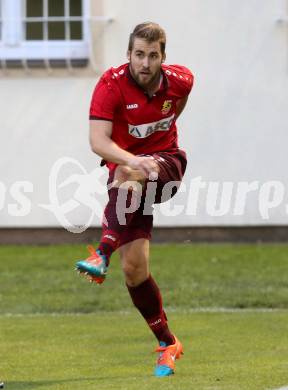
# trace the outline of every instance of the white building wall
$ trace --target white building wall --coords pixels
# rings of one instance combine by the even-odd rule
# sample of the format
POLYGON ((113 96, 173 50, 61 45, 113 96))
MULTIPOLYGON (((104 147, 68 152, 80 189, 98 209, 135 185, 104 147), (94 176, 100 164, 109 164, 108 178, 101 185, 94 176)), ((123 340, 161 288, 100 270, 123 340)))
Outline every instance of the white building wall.
MULTIPOLYGON (((102 14, 114 17, 114 22, 103 29, 102 69, 124 62, 129 33, 138 22, 149 20, 157 21, 167 30, 167 63, 179 63, 190 67, 195 75, 195 84, 187 108, 179 121, 180 143, 188 153, 189 163, 185 177, 186 193, 179 193, 171 203, 182 207, 173 218, 168 208, 156 211, 155 222, 160 225, 232 225, 287 224, 287 215, 285 207, 287 200, 288 91, 288 24, 276 22, 279 17, 287 17, 286 0, 244 0, 240 2, 224 0, 193 0, 176 3, 171 0, 147 1, 134 1, 104 0, 102 14), (213 212, 213 199, 209 197, 208 184, 213 182, 232 182, 233 188, 231 203, 226 199, 222 213, 213 212), (239 182, 254 183, 255 190, 248 194, 244 213, 235 216, 236 189, 239 182), (191 185, 198 176, 207 186, 199 191, 199 201, 196 208, 191 185)), ((89 101, 97 77, 16 76, 9 75, 0 79, 0 129, 1 133, 0 152, 0 226, 58 226, 60 222, 51 211, 42 208, 39 204, 50 204, 52 196, 49 192, 49 177, 53 164, 60 158, 67 156, 77 159, 87 172, 92 172, 100 160, 90 151, 87 139, 89 101), (27 185, 26 203, 15 193, 17 182, 25 180, 33 184, 33 189, 27 185), (20 216, 21 212, 28 215, 20 216)), ((70 199, 68 206, 75 207, 69 214, 62 211, 70 221, 77 224, 86 223, 90 215, 89 207, 70 202, 78 185, 71 183, 64 189, 59 189, 59 197, 61 205, 70 199)), ((83 173, 80 168, 70 163, 62 168, 57 184, 66 179, 73 173, 83 173)), ((97 194, 102 207, 105 203, 105 196, 97 194)), ((96 216, 92 222, 98 226, 101 220, 96 216)))

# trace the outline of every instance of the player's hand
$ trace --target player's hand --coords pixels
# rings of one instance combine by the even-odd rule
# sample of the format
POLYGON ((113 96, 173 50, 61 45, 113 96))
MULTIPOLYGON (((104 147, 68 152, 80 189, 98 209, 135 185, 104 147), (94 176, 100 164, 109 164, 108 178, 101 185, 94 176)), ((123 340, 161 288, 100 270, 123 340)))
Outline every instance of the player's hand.
POLYGON ((127 164, 130 168, 137 170, 139 170, 144 176, 144 178, 148 178, 151 180, 156 180, 158 177, 159 167, 157 163, 153 157, 151 156, 135 156, 130 159, 129 160, 127 164))

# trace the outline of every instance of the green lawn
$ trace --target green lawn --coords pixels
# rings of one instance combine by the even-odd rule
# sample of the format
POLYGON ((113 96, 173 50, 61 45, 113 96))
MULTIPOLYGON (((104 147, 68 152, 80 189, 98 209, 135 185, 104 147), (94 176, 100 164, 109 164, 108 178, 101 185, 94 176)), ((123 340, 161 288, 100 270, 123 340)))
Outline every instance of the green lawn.
POLYGON ((128 296, 120 269, 117 255, 113 257, 109 276, 103 286, 90 285, 73 271, 74 260, 86 256, 84 246, 17 247, 9 246, 0 246, 0 379, 5 380, 7 389, 55 390, 60 389, 125 389, 234 390, 266 390, 279 388, 288 384, 288 245, 154 245, 151 254, 151 269, 161 288, 171 327, 184 344, 185 356, 177 363, 176 375, 170 378, 153 378, 153 369, 156 355, 152 353, 156 343, 145 323, 133 307, 128 296))

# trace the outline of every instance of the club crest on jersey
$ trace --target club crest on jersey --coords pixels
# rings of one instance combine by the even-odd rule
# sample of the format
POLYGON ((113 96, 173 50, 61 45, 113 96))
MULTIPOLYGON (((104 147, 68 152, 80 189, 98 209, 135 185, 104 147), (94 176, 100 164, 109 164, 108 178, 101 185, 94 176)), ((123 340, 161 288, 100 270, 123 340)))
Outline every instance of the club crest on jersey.
POLYGON ((174 118, 174 113, 173 115, 167 118, 165 118, 155 122, 137 125, 133 125, 129 124, 129 134, 134 137, 137 138, 145 138, 149 136, 157 131, 169 131, 170 128, 173 122, 174 118))
POLYGON ((165 100, 162 106, 161 112, 165 115, 169 113, 169 112, 172 107, 172 100, 165 100))

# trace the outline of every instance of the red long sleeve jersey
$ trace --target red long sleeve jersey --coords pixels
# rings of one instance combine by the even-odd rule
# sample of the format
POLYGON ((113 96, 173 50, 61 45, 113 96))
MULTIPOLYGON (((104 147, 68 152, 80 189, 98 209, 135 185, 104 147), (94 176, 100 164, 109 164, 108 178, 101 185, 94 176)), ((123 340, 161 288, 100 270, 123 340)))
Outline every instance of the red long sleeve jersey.
POLYGON ((132 77, 129 70, 129 64, 125 64, 118 67, 113 67, 104 73, 95 87, 90 108, 90 119, 103 119, 113 121, 112 140, 120 147, 134 154, 149 154, 162 151, 172 151, 178 148, 178 140, 176 122, 176 104, 178 100, 187 96, 190 92, 193 85, 193 76, 189 69, 179 65, 168 65, 162 64, 163 81, 158 91, 151 97, 138 85, 132 77))

